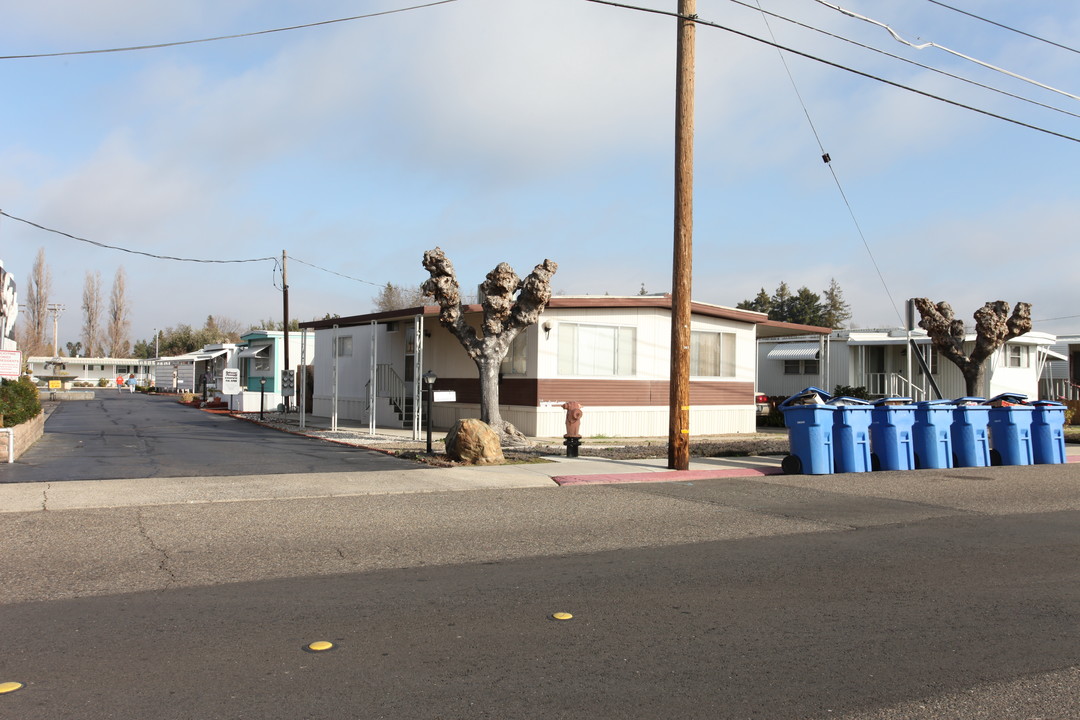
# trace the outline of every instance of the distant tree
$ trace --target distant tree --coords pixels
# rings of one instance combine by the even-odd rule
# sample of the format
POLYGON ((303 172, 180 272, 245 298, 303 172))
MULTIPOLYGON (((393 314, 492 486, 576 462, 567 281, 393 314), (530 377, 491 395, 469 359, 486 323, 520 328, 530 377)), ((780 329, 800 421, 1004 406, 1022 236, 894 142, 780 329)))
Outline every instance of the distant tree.
POLYGON ((431 276, 422 286, 425 295, 433 297, 440 308, 440 322, 457 338, 477 367, 480 379, 481 419, 505 440, 523 440, 524 436, 500 416, 498 378, 500 365, 514 339, 523 329, 536 322, 551 297, 550 281, 558 265, 548 259, 539 265, 522 281, 507 263, 501 263, 489 273, 481 286, 483 315, 480 334, 465 320, 458 281, 453 266, 442 250, 437 247, 424 253, 423 266, 431 276))
POLYGON ((763 287, 754 299, 739 302, 736 308, 766 313, 771 320, 835 328, 840 328, 850 319, 851 313, 838 283, 833 279, 824 294, 825 298, 803 286, 793 295, 786 282, 781 282, 775 293, 770 297, 763 287))
POLYGON ((799 289, 789 302, 786 321, 800 324, 820 326, 823 324, 823 309, 820 296, 804 286, 799 289))
POLYGON ((852 317, 852 313, 849 304, 845 301, 842 290, 836 279, 832 278, 828 289, 824 291, 823 312, 823 326, 838 329, 846 327, 852 317))
POLYGON ((646 288, 644 283, 641 283, 640 289, 638 293, 637 292, 638 296, 645 296, 649 295, 649 293, 646 288))
POLYGON ((737 308, 768 314, 771 312, 773 304, 772 299, 763 287, 761 288, 757 296, 752 300, 745 300, 737 304, 737 308))
POLYGON ((965 380, 967 396, 976 396, 981 392, 986 360, 1007 341, 1032 330, 1031 307, 1030 303, 1018 302, 1009 316, 1009 303, 1004 301, 988 302, 974 313, 976 338, 971 353, 965 352, 966 332, 963 321, 955 318, 953 310, 947 302, 932 303, 928 298, 915 298, 914 303, 922 318, 919 324, 928 334, 938 352, 958 366, 965 380))
POLYGON ((83 321, 82 332, 82 343, 86 350, 86 357, 98 357, 100 353, 102 332, 101 321, 102 312, 101 281, 100 271, 86 271, 82 300, 83 321))
POLYGON ((105 352, 105 357, 128 357, 131 353, 131 347, 129 335, 130 326, 128 302, 126 296, 126 283, 124 270, 122 266, 117 269, 110 297, 106 331, 105 352))
POLYGON ((150 359, 155 357, 155 348, 154 339, 148 340, 139 340, 134 344, 132 354, 133 357, 139 359, 150 359))
POLYGON ((69 357, 78 357, 81 351, 82 347, 82 342, 72 342, 68 341, 66 345, 67 352, 69 357))
POLYGON ((400 286, 388 282, 381 289, 378 295, 371 299, 377 312, 384 312, 421 306, 425 304, 425 295, 420 287, 412 288, 400 286))
MULTIPOLYGON (((282 320, 268 319, 261 320, 256 324, 251 326, 250 330, 273 331, 281 331, 285 328, 282 320)), ((293 317, 289 322, 289 328, 290 332, 299 331, 299 320, 293 317)))
POLYGON ((50 354, 52 349, 47 340, 49 294, 51 289, 51 275, 45 260, 45 253, 42 247, 38 252, 27 283, 25 312, 20 314, 19 346, 27 356, 41 356, 50 354))

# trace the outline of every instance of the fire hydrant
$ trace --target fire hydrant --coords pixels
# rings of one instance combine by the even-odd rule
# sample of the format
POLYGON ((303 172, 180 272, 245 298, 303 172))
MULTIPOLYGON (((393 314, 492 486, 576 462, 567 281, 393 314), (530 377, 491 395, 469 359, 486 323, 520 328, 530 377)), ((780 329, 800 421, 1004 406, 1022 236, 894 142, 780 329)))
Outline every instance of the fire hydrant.
POLYGON ((580 429, 579 431, 580 423, 583 413, 580 403, 576 402, 567 402, 561 406, 566 412, 566 433, 564 436, 564 444, 567 449, 567 457, 572 458, 578 457, 578 450, 581 442, 580 429))

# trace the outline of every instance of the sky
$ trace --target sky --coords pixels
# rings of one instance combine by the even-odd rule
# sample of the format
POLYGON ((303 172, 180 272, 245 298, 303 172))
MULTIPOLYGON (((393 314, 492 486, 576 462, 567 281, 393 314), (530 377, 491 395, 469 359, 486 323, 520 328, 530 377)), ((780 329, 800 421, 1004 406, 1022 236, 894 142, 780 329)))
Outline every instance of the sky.
MULTIPOLYGON (((457 0, 435 6, 301 29, 157 49, 0 60, 0 209, 8 215, 120 250, 108 249, 0 216, 0 259, 24 292, 35 256, 43 248, 52 279, 49 301, 64 304, 59 345, 79 339, 86 272, 100 272, 106 297, 120 267, 124 268, 133 342, 182 323, 200 327, 209 314, 247 324, 282 317, 280 258, 287 254, 290 315, 301 320, 369 313, 382 284, 420 285, 423 251, 439 246, 450 256, 466 293, 503 260, 523 277, 547 257, 557 262, 555 293, 628 295, 671 291, 676 20, 669 16, 579 0, 457 0), (257 260, 239 263, 165 261, 136 253, 214 261, 257 260)), ((694 164, 693 297, 729 307, 781 284, 822 292, 836 279, 859 327, 899 326, 907 297, 948 301, 965 320, 986 301, 1031 302, 1036 331, 1080 334, 1076 268, 1080 267, 1080 101, 1063 93, 1080 94, 1080 3, 1070 0, 1023 3, 1001 0, 837 0, 833 3, 887 25, 912 44, 931 42, 1046 85, 1042 88, 934 47, 915 49, 896 41, 885 28, 810 0, 697 0, 696 42, 694 164), (797 25, 790 20, 1022 97, 1009 97, 797 25), (838 65, 1033 126, 1026 127, 846 71, 838 65), (832 63, 780 51, 732 29, 832 63)), ((10 56, 130 47, 241 34, 408 8, 425 0, 245 0, 148 3, 143 0, 0 0, 0 55, 10 56)), ((640 0, 641 6, 674 13, 677 0, 640 0)))

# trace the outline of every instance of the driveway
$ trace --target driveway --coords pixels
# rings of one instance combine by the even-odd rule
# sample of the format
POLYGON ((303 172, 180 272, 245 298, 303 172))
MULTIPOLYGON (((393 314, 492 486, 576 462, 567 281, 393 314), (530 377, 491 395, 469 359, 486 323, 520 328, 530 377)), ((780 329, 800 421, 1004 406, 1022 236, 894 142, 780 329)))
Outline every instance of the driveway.
POLYGON ((46 420, 44 436, 14 464, 0 464, 0 483, 146 478, 246 476, 283 474, 420 470, 421 466, 362 448, 350 447, 275 431, 231 417, 200 411, 177 403, 174 398, 104 391, 97 391, 92 401, 62 401, 46 420))

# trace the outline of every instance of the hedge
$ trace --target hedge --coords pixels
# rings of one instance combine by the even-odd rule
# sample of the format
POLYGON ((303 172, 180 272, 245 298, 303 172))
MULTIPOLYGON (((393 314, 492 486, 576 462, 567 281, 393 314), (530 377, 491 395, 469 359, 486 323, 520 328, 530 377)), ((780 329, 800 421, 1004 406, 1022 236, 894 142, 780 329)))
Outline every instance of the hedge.
POLYGON ((0 415, 3 419, 3 427, 11 427, 21 424, 34 418, 41 412, 41 406, 38 395, 38 389, 28 376, 23 376, 16 380, 0 379, 0 415))

